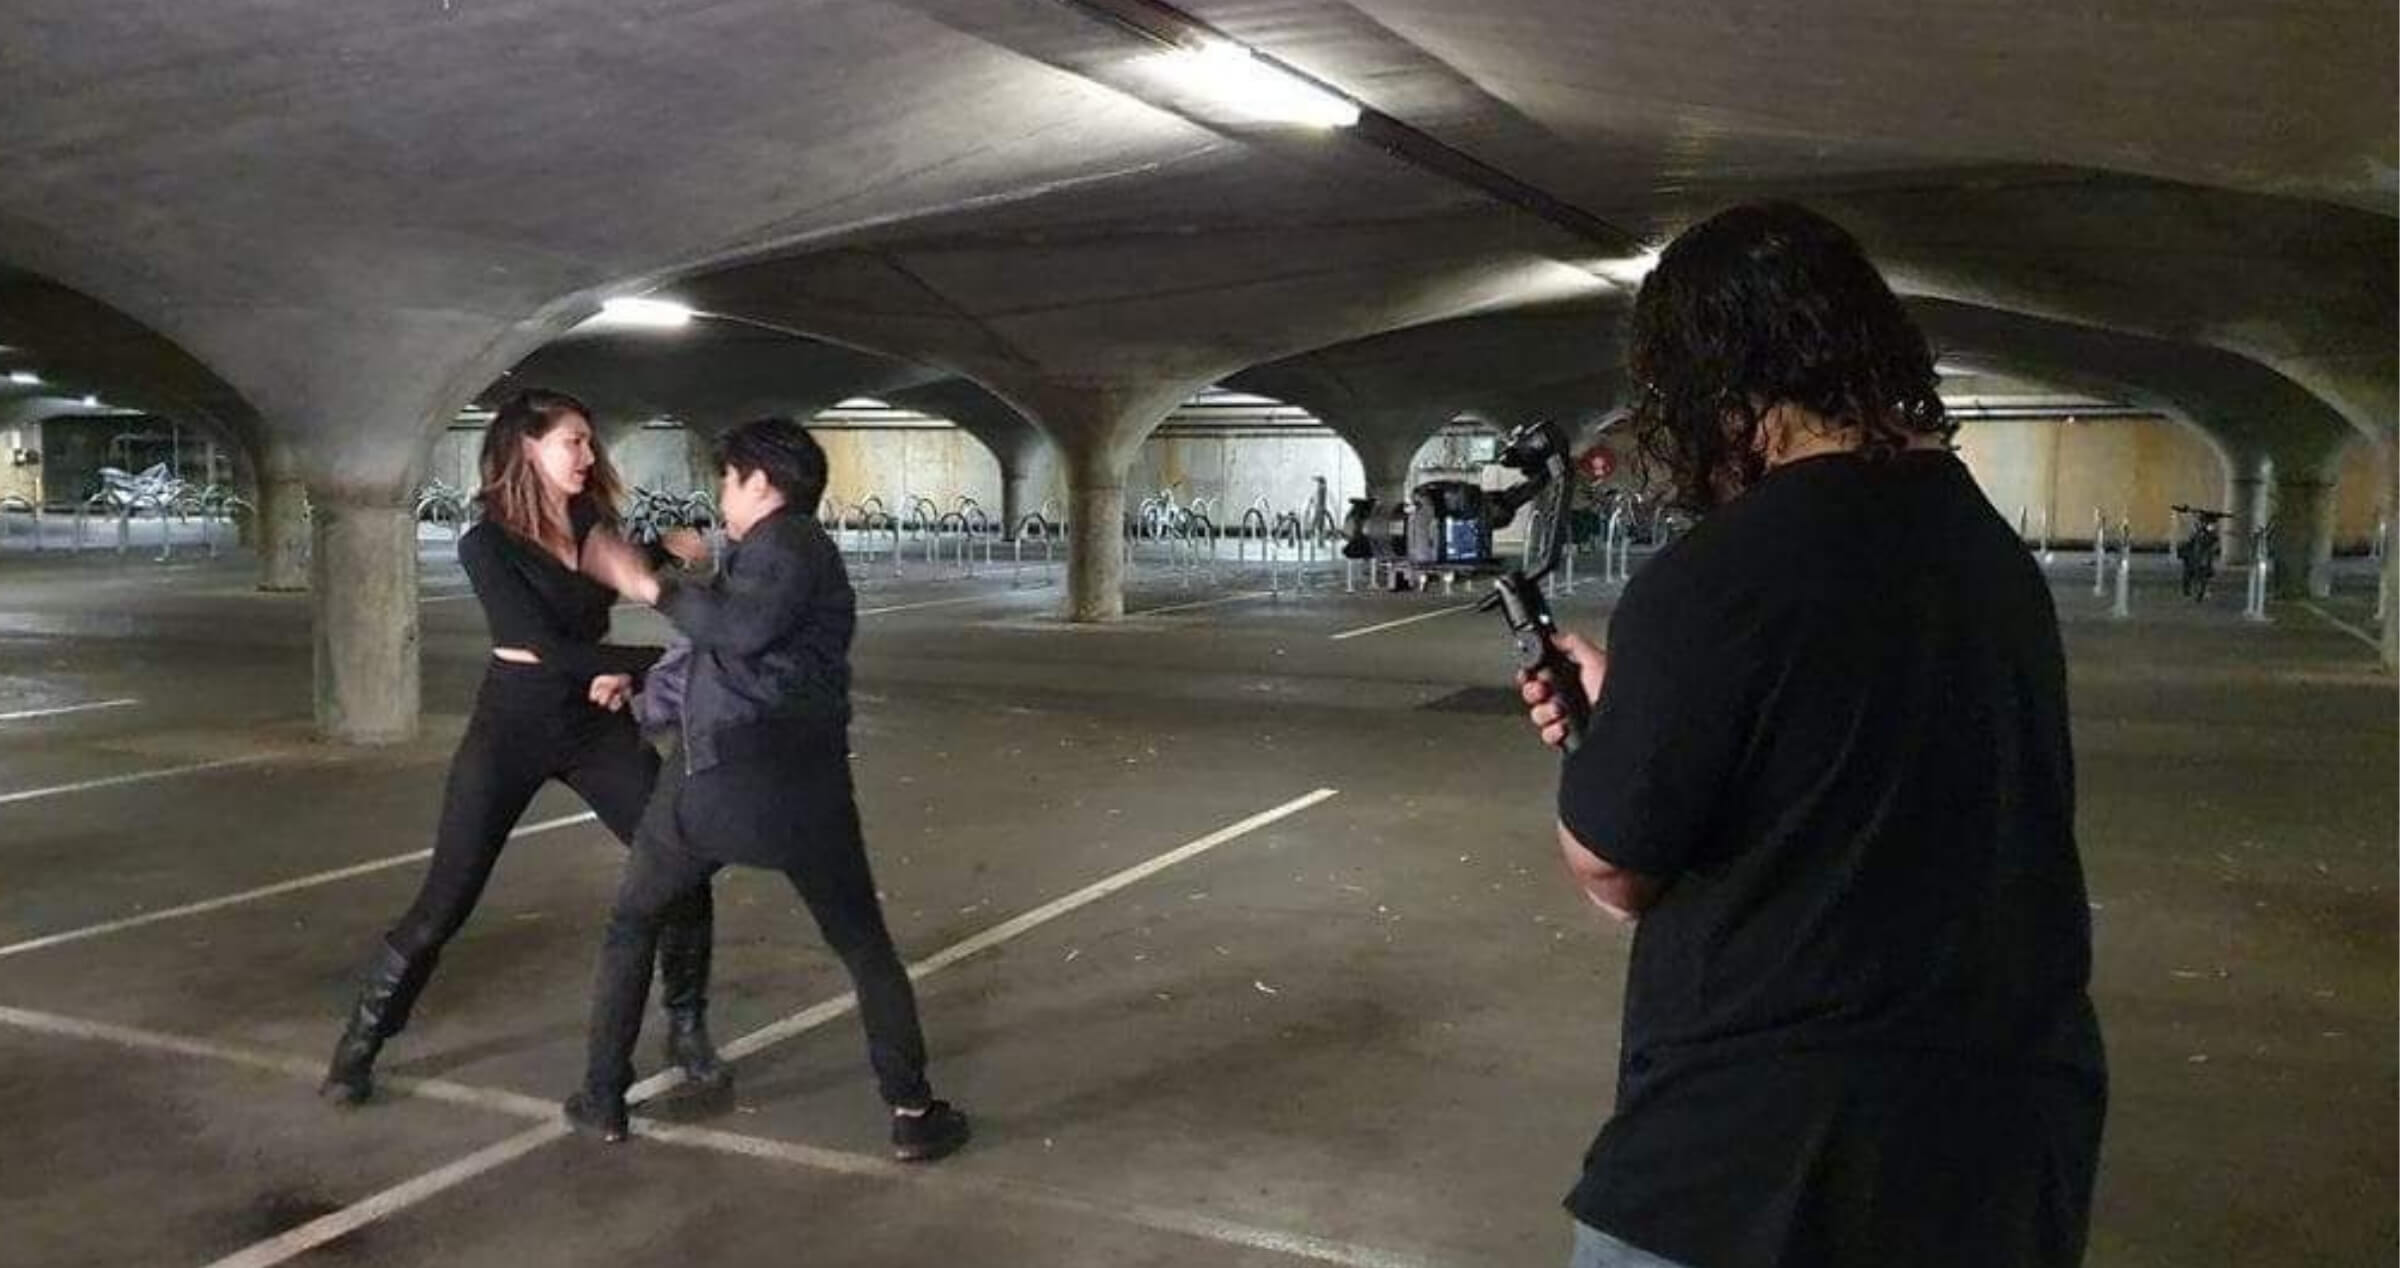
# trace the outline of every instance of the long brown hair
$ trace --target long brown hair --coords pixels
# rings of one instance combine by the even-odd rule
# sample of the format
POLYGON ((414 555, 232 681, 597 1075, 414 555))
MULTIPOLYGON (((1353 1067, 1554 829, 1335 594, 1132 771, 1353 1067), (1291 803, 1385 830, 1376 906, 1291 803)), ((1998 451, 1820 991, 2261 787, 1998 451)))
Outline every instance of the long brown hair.
POLYGON ((1765 203, 1730 208, 1686 231, 1668 246, 1634 302, 1628 362, 1639 395, 1630 421, 1649 475, 1663 477, 1682 507, 1702 514, 1760 478, 1764 468, 1752 444, 1765 414, 1787 401, 1862 435, 1861 453, 1883 459, 1927 437, 1949 438, 1957 428, 1941 402, 1932 351, 1915 322, 1852 235, 1828 219, 1791 203, 1765 203))
MULTIPOLYGON (((590 423, 593 413, 575 397, 543 389, 523 389, 502 402, 486 432, 479 463, 482 483, 478 498, 483 517, 524 538, 548 546, 571 545, 569 523, 552 524, 546 519, 542 476, 526 455, 526 441, 538 441, 569 416, 580 416, 590 423)), ((587 473, 585 488, 570 500, 570 524, 576 502, 586 507, 600 526, 615 527, 623 485, 594 428, 591 443, 594 463, 587 473)))

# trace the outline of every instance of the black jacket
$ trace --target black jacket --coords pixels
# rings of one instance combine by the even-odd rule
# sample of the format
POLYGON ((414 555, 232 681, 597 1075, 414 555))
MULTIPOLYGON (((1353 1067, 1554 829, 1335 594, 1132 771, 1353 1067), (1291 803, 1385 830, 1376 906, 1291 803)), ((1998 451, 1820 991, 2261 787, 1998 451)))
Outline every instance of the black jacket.
POLYGON ((850 719, 848 654, 856 623, 856 600, 836 544, 813 518, 786 509, 763 518, 726 551, 716 576, 706 580, 663 577, 657 607, 693 644, 682 707, 684 769, 690 774, 746 757, 817 757, 844 753, 850 719))

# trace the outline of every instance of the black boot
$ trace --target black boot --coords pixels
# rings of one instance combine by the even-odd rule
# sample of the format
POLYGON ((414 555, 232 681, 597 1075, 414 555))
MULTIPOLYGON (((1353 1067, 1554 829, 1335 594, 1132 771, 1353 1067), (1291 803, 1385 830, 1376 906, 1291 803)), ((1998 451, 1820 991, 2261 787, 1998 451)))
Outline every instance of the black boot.
POLYGON ((595 1136, 607 1143, 621 1143, 629 1136, 629 1116, 623 1093, 605 1094, 595 1093, 587 1088, 570 1095, 562 1105, 564 1118, 576 1133, 595 1136))
POLYGON ((321 1095, 340 1104, 353 1105, 366 1101, 372 1094, 372 1066, 384 1041, 403 1030, 415 1000, 429 978, 436 956, 432 952, 411 960, 385 942, 379 942, 377 954, 367 970, 320 1089, 321 1095))
POLYGON ((733 1075, 714 1048, 706 1026, 706 989, 710 971, 713 931, 709 922, 673 921, 661 927, 657 953, 657 966, 663 990, 663 1008, 667 1021, 665 1053, 668 1062, 682 1070, 689 1085, 701 1093, 720 1094, 731 1090, 733 1075))

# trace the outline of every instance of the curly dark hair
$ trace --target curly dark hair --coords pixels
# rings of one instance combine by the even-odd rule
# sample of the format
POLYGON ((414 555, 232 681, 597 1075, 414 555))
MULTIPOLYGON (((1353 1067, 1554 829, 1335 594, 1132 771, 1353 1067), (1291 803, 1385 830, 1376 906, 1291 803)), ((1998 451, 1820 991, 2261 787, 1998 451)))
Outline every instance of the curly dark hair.
POLYGON ((1628 364, 1638 395, 1629 420, 1646 481, 1662 476, 1676 505, 1703 514, 1756 481, 1764 470, 1754 444, 1762 417, 1785 402, 1813 412, 1839 427, 1863 430, 1862 452, 1873 460, 1886 457, 1928 435, 1948 439, 1956 430, 1937 393, 1934 358, 1923 334, 1854 238, 1833 221, 1793 203, 1772 202, 1732 207, 1686 230, 1670 243, 1640 289, 1631 319, 1628 364))

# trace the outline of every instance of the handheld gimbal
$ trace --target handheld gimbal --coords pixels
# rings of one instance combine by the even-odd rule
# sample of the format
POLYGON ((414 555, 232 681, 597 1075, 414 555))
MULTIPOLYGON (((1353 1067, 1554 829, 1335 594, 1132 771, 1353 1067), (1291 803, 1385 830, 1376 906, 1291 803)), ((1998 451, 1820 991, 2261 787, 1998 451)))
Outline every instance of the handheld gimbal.
POLYGON ((1500 610, 1513 635, 1519 668, 1529 672, 1549 671, 1554 695, 1563 710, 1565 726, 1564 750, 1572 754, 1584 737, 1590 706, 1583 694, 1579 668, 1558 646, 1556 625, 1541 583, 1560 563, 1568 543, 1567 514, 1573 493, 1566 439, 1556 423, 1544 421, 1525 424, 1510 435, 1496 461, 1526 478, 1520 483, 1491 496, 1491 523, 1496 527, 1510 522, 1520 508, 1547 494, 1547 504, 1537 507, 1528 559, 1535 565, 1530 572, 1512 569, 1495 578, 1493 593, 1477 606, 1479 611, 1500 610))

